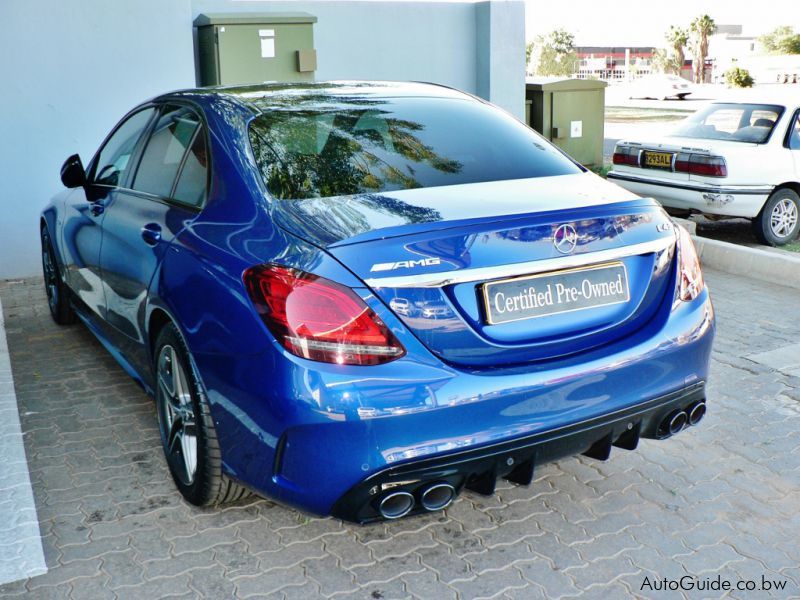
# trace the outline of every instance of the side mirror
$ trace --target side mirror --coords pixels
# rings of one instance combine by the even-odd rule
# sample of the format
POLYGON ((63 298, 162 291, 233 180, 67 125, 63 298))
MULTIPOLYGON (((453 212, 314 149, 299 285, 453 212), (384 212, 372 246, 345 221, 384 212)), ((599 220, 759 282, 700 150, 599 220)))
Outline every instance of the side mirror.
POLYGON ((86 181, 86 174, 80 158, 78 154, 75 154, 66 159, 61 168, 60 174, 62 183, 68 188, 75 188, 85 185, 86 181))

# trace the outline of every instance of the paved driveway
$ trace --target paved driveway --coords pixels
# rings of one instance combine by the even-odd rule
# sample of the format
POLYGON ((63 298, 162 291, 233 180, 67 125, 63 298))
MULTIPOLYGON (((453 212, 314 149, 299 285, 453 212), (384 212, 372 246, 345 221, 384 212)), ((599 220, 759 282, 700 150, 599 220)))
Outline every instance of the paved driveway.
MULTIPOLYGON (((710 411, 703 424, 666 443, 644 440, 637 452, 615 451, 608 463, 573 457, 541 468, 530 488, 503 483, 492 498, 466 493, 444 513, 367 526, 355 526, 332 519, 315 519, 264 500, 253 500, 221 510, 198 510, 183 502, 170 483, 159 445, 153 406, 83 326, 59 328, 50 321, 39 281, 0 284, 15 384, 48 573, 0 587, 0 597, 72 598, 247 597, 463 598, 494 597, 681 597, 681 592, 652 592, 661 581, 686 576, 762 586, 762 577, 787 585, 774 597, 800 596, 800 379, 787 373, 800 374, 800 329, 796 291, 709 271, 719 322, 710 393, 710 411)), ((730 597, 764 597, 762 592, 733 592, 730 597)), ((722 596, 727 592, 709 591, 688 596, 722 596)))

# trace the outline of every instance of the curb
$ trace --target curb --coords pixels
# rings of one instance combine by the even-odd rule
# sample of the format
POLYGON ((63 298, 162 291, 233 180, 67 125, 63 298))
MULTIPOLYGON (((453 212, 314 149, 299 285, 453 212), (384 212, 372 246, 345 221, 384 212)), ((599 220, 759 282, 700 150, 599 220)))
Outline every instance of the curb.
POLYGON ((767 251, 696 236, 692 236, 699 257, 703 265, 725 272, 784 286, 800 289, 800 257, 789 256, 767 251))

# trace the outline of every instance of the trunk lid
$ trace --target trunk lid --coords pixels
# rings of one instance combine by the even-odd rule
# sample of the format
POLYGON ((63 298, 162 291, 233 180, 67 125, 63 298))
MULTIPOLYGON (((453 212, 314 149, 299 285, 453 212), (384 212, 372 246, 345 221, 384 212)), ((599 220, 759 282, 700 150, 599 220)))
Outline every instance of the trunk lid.
POLYGON ((377 196, 292 202, 280 220, 298 234, 323 247, 362 279, 429 350, 450 364, 477 368, 496 367, 572 354, 627 336, 651 320, 672 288, 674 235, 669 218, 655 201, 640 198, 590 174, 401 191, 377 196), (566 289, 595 284, 607 291, 617 285, 619 293, 599 294, 593 300, 555 297, 566 289), (499 292, 503 299, 517 297, 519 301, 512 306, 497 300, 499 292), (555 246, 569 235, 569 227, 576 233, 560 249, 555 246))

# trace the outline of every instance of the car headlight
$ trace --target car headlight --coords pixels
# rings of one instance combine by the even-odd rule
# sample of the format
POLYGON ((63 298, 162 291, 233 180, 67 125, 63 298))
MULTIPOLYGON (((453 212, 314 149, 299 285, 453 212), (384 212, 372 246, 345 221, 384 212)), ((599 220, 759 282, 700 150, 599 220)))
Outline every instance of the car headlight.
POLYGON ((679 280, 676 289, 677 300, 684 301, 691 301, 698 297, 705 287, 699 259, 692 239, 688 231, 680 225, 676 225, 678 239, 677 243, 679 272, 678 276, 679 280))

